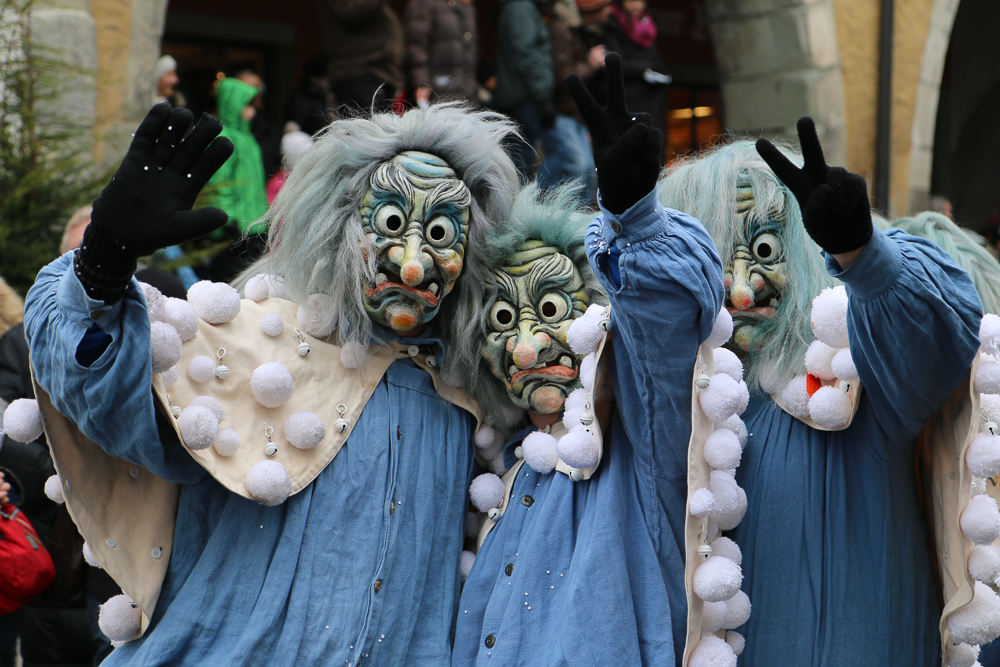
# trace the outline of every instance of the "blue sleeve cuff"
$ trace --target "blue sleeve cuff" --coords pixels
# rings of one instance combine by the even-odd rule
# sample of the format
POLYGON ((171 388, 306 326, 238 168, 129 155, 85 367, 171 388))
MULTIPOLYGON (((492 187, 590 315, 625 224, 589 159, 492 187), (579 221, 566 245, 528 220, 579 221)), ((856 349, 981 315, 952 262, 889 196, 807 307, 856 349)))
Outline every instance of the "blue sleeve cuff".
POLYGON ((615 242, 620 249, 629 244, 643 241, 655 235, 664 229, 667 225, 668 218, 666 214, 666 209, 658 202, 655 188, 635 204, 620 215, 615 215, 604 208, 598 191, 598 202, 600 206, 604 223, 602 227, 602 234, 609 245, 615 242))
POLYGON ((882 294, 895 283, 902 269, 902 253, 897 243, 890 238, 891 234, 886 234, 875 228, 872 238, 854 262, 846 269, 842 269, 831 254, 825 253, 827 270, 830 275, 843 281, 851 295, 864 300, 870 300, 882 294))

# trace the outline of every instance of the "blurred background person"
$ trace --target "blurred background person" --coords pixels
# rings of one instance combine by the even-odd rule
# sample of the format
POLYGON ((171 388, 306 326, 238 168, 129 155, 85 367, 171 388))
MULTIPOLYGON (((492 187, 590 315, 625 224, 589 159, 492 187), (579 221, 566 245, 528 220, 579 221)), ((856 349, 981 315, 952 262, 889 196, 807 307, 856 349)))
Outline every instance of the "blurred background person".
POLYGON ((476 20, 476 11, 472 0, 408 0, 403 18, 407 55, 407 78, 417 105, 424 106, 437 99, 453 99, 465 101, 474 106, 478 106, 477 77, 479 41, 476 20))
POLYGON ((250 121, 250 130, 259 145, 265 177, 269 176, 277 171, 281 166, 280 151, 280 146, 282 134, 275 126, 268 121, 264 112, 264 100, 266 89, 265 83, 258 73, 249 69, 244 69, 236 73, 235 78, 257 89, 257 93, 251 102, 255 112, 250 121))
POLYGON ((604 26, 603 33, 604 47, 610 52, 615 52, 622 56, 626 98, 629 104, 629 110, 648 113, 652 116, 653 126, 665 134, 665 93, 672 78, 665 73, 666 67, 656 45, 658 30, 651 16, 647 13, 645 0, 619 0, 610 5, 610 17, 604 26))
MULTIPOLYGON (((329 83, 328 68, 329 58, 326 53, 321 52, 308 59, 303 68, 303 74, 297 87, 287 101, 285 111, 285 121, 294 122, 301 131, 311 136, 315 135, 325 127, 333 118, 333 101, 329 83)), ((286 136, 288 130, 286 125, 286 136)))
POLYGON ((320 0, 324 47, 329 57, 328 71, 331 88, 340 107, 367 112, 371 108, 381 112, 390 111, 397 91, 402 84, 401 69, 404 57, 404 41, 402 29, 398 18, 387 0, 320 0))
POLYGON ((177 71, 177 62, 171 55, 163 55, 157 61, 155 70, 156 86, 156 95, 153 102, 158 103, 166 101, 175 107, 186 107, 186 101, 183 95, 177 88, 180 81, 177 71))
POLYGON ((297 125, 290 121, 286 126, 286 131, 282 139, 282 167, 267 180, 267 203, 271 205, 297 161, 315 143, 310 135, 298 129, 297 125))

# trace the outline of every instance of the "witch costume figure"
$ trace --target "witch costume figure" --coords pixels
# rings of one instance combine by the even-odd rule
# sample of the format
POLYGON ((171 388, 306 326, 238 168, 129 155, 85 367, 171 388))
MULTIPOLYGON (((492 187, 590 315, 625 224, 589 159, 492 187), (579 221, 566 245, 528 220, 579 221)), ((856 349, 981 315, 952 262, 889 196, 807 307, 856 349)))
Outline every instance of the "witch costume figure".
POLYGON ((131 278, 138 256, 208 232, 226 221, 216 209, 189 210, 199 190, 232 150, 208 116, 191 129, 191 113, 160 104, 146 116, 120 169, 97 201, 82 249, 45 267, 28 297, 26 324, 41 407, 59 475, 49 485, 64 499, 87 541, 86 557, 106 569, 125 591, 102 606, 101 627, 119 645, 105 664, 441 665, 449 663, 460 584, 460 561, 478 410, 457 385, 475 373, 480 341, 471 335, 482 312, 491 237, 515 198, 517 175, 501 144, 512 128, 500 115, 448 106, 335 122, 300 161, 267 217, 272 251, 250 272, 243 301, 231 286, 202 282, 192 286, 187 302, 167 298, 131 278))

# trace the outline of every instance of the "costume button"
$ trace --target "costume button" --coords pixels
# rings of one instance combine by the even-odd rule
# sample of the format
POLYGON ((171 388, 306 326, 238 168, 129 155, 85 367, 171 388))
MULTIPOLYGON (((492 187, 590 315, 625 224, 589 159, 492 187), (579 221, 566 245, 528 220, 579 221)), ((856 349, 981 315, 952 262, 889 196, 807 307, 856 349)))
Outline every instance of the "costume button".
POLYGON ((528 495, 524 495, 521 500, 522 504, 528 507, 529 507, 533 504, 534 500, 532 496, 528 495))
POLYGON ((376 593, 380 591, 382 586, 382 581, 381 579, 377 579, 374 583, 374 584, 373 588, 376 593))
POLYGON ((135 478, 138 478, 141 474, 141 469, 137 466, 133 466, 130 470, 130 475, 135 478))
POLYGON ((620 224, 617 222, 612 222, 612 226, 613 230, 617 233, 620 233, 622 229, 620 224))
POLYGON ((154 559, 158 559, 162 557, 162 551, 159 547, 152 549, 151 554, 154 559))
POLYGON ((420 351, 418 345, 410 345, 407 349, 408 356, 414 357, 418 355, 420 351))
POLYGON ((514 566, 513 563, 508 563, 510 564, 507 564, 504 571, 507 576, 511 576, 513 571, 514 566))
POLYGON ((496 640, 495 635, 491 634, 485 638, 485 646, 488 648, 492 648, 495 644, 496 640))
POLYGON ((115 539, 110 537, 106 539, 106 543, 109 547, 114 548, 115 548, 117 544, 115 539))

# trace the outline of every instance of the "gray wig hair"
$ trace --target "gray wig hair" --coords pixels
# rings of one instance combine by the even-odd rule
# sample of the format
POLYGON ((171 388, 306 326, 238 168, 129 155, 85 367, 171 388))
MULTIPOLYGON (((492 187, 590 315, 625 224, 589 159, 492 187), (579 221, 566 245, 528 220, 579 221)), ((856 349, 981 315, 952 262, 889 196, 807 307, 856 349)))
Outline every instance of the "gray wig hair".
POLYGON ((319 135, 314 146, 303 154, 264 219, 269 224, 269 252, 243 275, 266 273, 282 276, 293 299, 301 304, 313 293, 330 295, 342 323, 336 335, 340 344, 351 341, 366 345, 372 340, 372 324, 363 304, 363 286, 375 279, 378 259, 361 226, 360 201, 369 188, 371 176, 379 166, 403 151, 423 151, 445 160, 471 192, 469 235, 462 273, 453 292, 442 303, 436 330, 447 348, 442 370, 451 378, 471 378, 478 366, 481 323, 485 321, 484 301, 489 271, 502 247, 497 241, 499 227, 507 218, 518 187, 517 172, 502 143, 517 132, 510 121, 498 113, 469 110, 454 102, 411 110, 400 116, 388 113, 334 121, 319 135))

